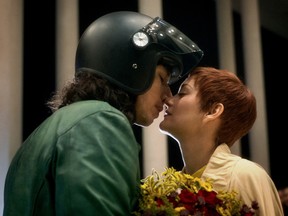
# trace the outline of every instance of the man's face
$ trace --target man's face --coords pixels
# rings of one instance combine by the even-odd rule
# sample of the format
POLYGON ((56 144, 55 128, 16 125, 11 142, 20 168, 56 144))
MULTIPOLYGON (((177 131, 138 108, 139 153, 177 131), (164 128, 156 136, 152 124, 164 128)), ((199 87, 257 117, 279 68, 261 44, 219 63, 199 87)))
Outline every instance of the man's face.
POLYGON ((156 119, 159 115, 159 114, 163 109, 164 104, 164 100, 168 97, 172 96, 172 94, 170 88, 168 84, 169 78, 169 74, 167 70, 164 66, 160 65, 159 64, 156 68, 155 76, 152 84, 150 88, 150 89, 143 94, 138 96, 136 102, 135 111, 136 109, 136 117, 135 124, 141 126, 148 126, 152 124, 155 118, 156 119))

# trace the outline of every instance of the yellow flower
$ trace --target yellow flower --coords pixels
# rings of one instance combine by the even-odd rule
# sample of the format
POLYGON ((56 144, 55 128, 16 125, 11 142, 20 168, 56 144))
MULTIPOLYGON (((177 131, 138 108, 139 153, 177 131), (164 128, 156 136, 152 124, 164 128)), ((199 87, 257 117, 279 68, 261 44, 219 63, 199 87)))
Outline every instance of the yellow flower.
POLYGON ((217 192, 213 190, 213 180, 209 179, 203 180, 197 177, 177 171, 173 168, 167 168, 160 175, 157 171, 153 170, 151 175, 141 180, 140 187, 141 191, 138 210, 132 213, 137 216, 155 216, 159 215, 164 216, 191 216, 195 215, 224 216, 253 216, 258 207, 257 202, 253 202, 251 207, 249 207, 237 199, 237 192, 234 191, 230 192, 225 192, 221 191, 217 192))

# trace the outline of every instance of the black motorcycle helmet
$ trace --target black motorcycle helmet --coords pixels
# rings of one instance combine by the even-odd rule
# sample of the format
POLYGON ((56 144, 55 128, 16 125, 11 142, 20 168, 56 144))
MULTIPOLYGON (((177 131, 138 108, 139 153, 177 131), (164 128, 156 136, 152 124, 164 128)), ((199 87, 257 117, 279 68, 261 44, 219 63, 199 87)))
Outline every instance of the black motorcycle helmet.
POLYGON ((107 14, 94 21, 85 31, 81 37, 77 48, 76 57, 76 74, 83 70, 89 70, 107 79, 121 88, 130 93, 138 95, 148 90, 152 84, 155 74, 156 67, 160 59, 169 65, 173 67, 171 78, 169 84, 172 84, 188 73, 190 69, 197 65, 203 56, 203 52, 197 45, 181 32, 173 26, 158 17, 154 19, 146 15, 137 12, 127 11, 120 11, 107 14))

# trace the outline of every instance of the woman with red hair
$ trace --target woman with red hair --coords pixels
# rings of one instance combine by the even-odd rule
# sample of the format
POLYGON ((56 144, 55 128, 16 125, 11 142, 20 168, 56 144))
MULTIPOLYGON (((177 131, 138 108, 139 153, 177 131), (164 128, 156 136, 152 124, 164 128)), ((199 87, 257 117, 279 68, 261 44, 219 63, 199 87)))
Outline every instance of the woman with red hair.
POLYGON ((236 155, 232 154, 230 149, 236 141, 240 139, 249 132, 255 122, 257 114, 255 97, 249 89, 235 74, 231 72, 210 67, 199 67, 191 71, 187 79, 182 83, 177 94, 166 99, 165 103, 167 107, 164 120, 160 124, 160 128, 163 132, 174 138, 178 142, 180 147, 184 165, 183 172, 205 179, 209 178, 214 180, 213 186, 216 191, 236 191, 240 200, 249 205, 255 200, 258 204, 257 215, 274 216, 279 216, 284 215, 279 195, 274 183, 263 167, 256 163, 236 155))

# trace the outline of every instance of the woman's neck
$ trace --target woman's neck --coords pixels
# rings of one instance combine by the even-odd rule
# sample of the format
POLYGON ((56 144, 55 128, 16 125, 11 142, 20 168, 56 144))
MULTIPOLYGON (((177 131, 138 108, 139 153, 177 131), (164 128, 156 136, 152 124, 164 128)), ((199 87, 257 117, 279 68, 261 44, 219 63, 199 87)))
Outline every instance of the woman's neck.
POLYGON ((190 174, 194 173, 200 169, 208 163, 216 147, 214 142, 206 142, 208 141, 202 142, 198 141, 197 144, 194 140, 194 142, 190 142, 180 143, 180 145, 182 156, 183 161, 186 173, 190 174))

